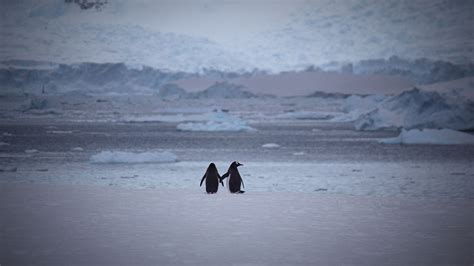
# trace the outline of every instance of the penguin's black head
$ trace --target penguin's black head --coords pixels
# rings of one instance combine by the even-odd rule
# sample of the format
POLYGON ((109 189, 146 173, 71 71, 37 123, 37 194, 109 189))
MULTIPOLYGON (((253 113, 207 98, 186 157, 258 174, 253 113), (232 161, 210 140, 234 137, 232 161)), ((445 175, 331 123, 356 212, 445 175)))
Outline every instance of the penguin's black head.
POLYGON ((234 167, 242 166, 244 164, 242 164, 237 161, 235 161, 230 165, 234 167))
POLYGON ((210 163, 209 167, 207 168, 210 169, 217 169, 215 164, 214 163, 210 163))

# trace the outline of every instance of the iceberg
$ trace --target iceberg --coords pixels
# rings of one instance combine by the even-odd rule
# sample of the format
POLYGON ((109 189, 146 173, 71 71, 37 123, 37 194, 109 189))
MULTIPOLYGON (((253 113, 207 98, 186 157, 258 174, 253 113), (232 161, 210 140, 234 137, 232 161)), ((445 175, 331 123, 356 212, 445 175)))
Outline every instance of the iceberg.
POLYGON ((444 145, 455 144, 474 144, 474 136, 470 134, 454 130, 448 129, 422 129, 424 130, 415 129, 409 130, 403 129, 398 137, 392 138, 388 138, 379 140, 379 143, 386 144, 440 144, 444 145))
POLYGON ((445 93, 441 94, 434 91, 426 91, 415 88, 414 89, 403 92, 395 96, 389 96, 384 98, 352 96, 346 99, 344 110, 346 114, 340 117, 333 119, 333 121, 353 121, 356 130, 368 130, 391 129, 403 128, 407 129, 420 128, 448 128, 458 130, 468 130, 474 128, 474 103, 469 100, 454 97, 452 93, 445 93))

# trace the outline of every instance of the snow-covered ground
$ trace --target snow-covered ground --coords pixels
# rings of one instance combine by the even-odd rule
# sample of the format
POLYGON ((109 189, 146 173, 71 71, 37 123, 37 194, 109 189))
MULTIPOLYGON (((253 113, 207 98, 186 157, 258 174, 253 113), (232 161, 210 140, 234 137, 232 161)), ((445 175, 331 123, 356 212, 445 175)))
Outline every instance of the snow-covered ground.
POLYGON ((196 189, 179 190, 102 188, 87 186, 70 186, 19 184, 0 184, 0 202, 2 237, 2 248, 0 252, 0 263, 7 265, 62 265, 71 263, 83 265, 468 265, 472 264, 472 240, 474 236, 472 226, 472 201, 458 200, 443 201, 389 197, 329 195, 301 193, 266 193, 248 192, 243 195, 224 193, 209 195, 196 189))

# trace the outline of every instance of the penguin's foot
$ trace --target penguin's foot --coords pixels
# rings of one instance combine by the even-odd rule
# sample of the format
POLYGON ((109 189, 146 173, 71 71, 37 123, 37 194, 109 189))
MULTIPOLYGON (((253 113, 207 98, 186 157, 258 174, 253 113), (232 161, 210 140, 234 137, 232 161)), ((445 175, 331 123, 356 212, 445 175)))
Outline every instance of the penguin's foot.
POLYGON ((237 193, 241 194, 245 193, 245 191, 238 191, 237 193))

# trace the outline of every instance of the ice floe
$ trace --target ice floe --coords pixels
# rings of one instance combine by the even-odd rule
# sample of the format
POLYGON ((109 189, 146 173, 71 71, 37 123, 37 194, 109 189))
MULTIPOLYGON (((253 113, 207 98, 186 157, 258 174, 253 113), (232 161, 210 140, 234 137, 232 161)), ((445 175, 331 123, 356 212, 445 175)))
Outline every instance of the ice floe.
POLYGON ((280 146, 279 144, 273 143, 265 143, 267 144, 263 144, 262 147, 263 148, 279 148, 280 146))

